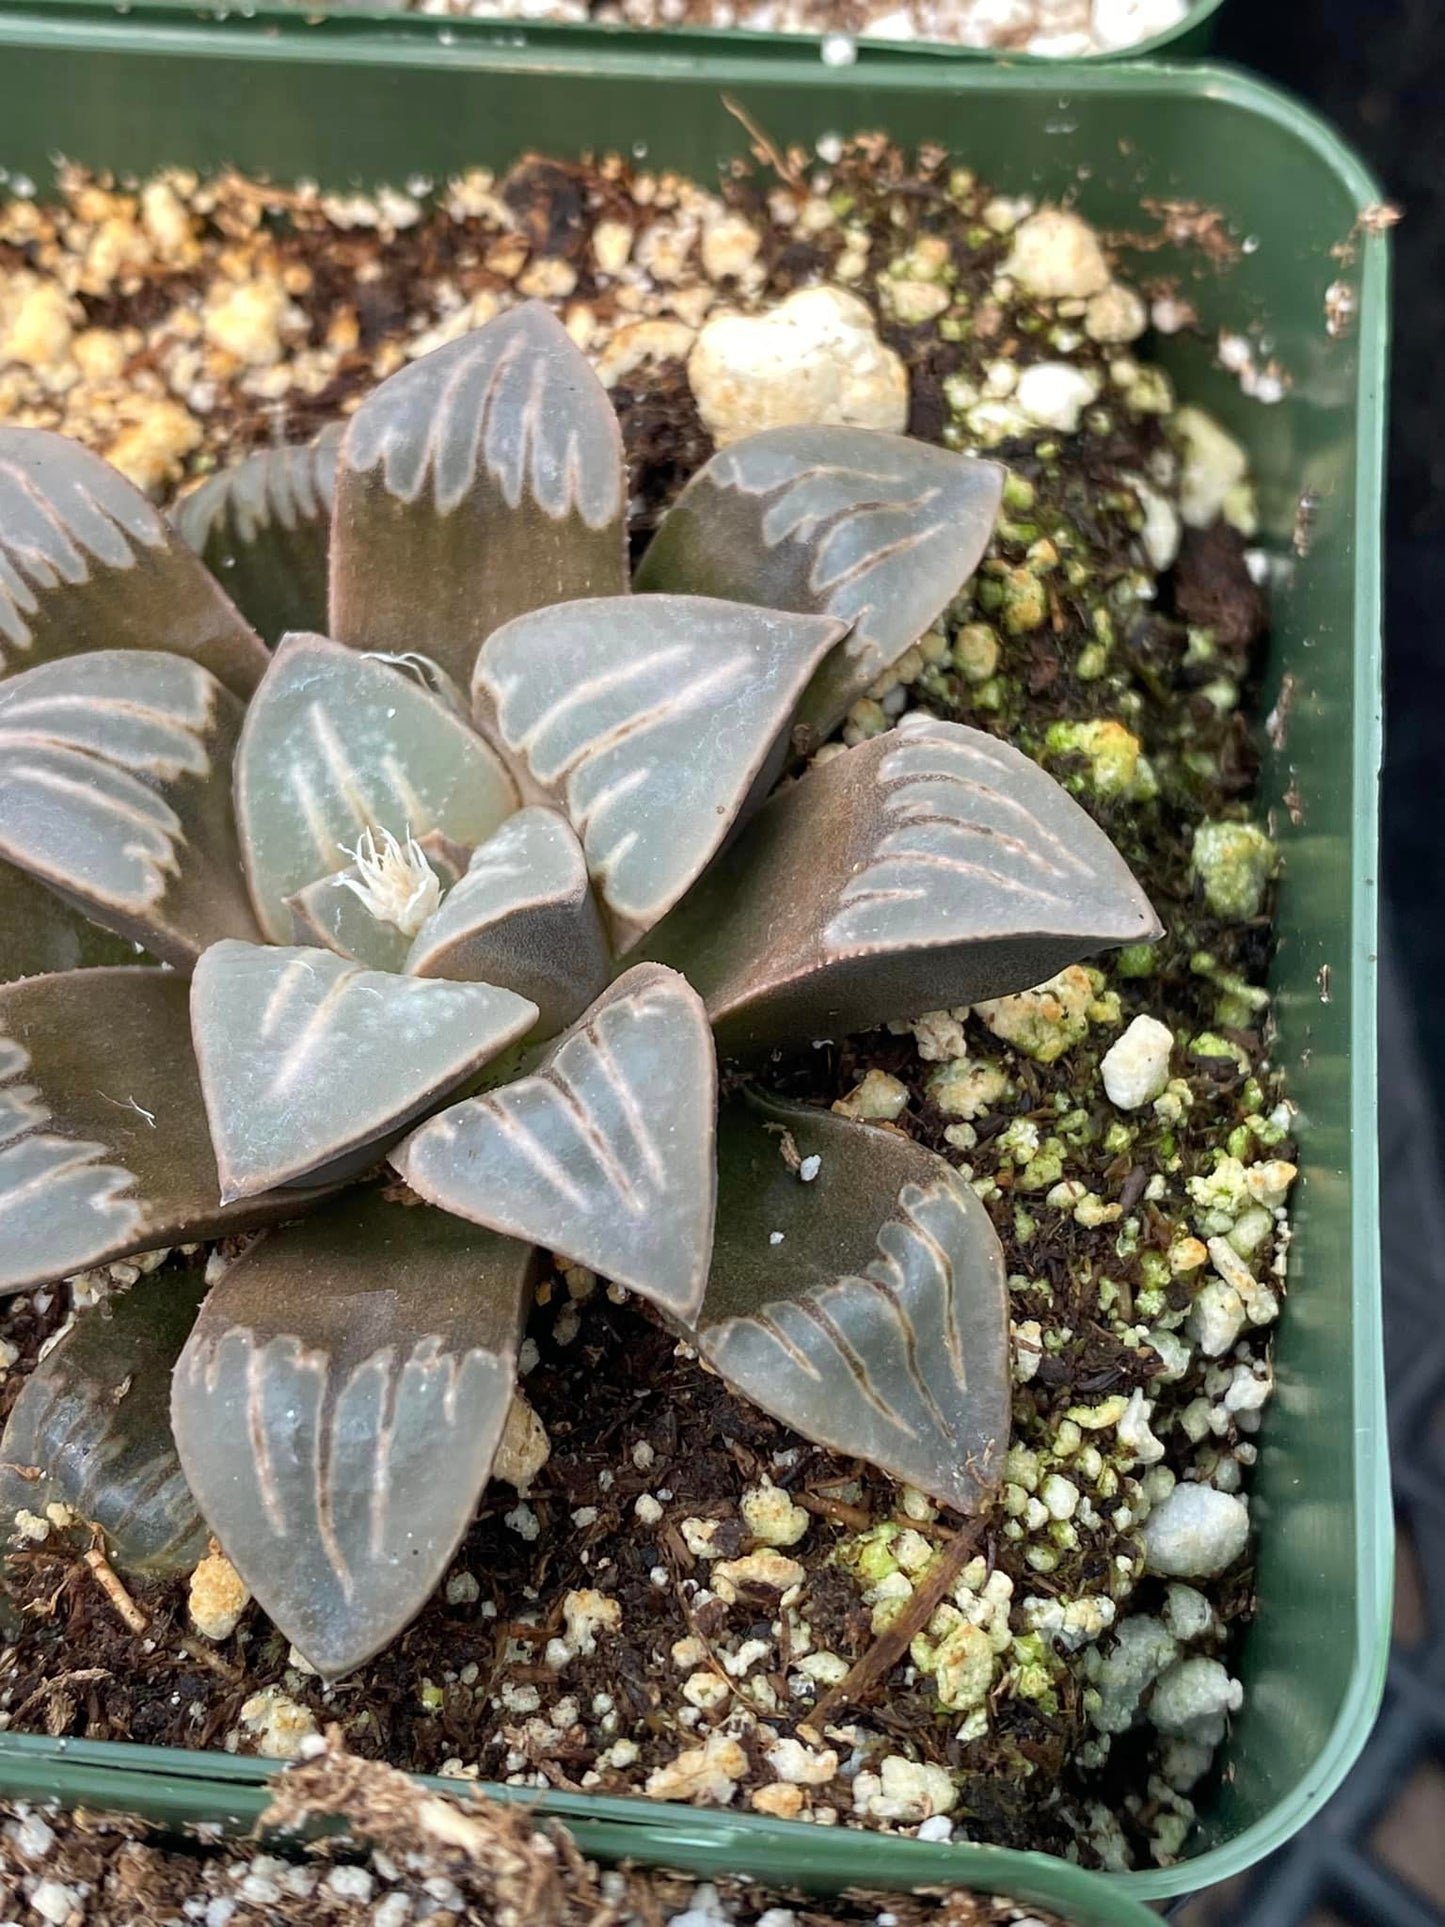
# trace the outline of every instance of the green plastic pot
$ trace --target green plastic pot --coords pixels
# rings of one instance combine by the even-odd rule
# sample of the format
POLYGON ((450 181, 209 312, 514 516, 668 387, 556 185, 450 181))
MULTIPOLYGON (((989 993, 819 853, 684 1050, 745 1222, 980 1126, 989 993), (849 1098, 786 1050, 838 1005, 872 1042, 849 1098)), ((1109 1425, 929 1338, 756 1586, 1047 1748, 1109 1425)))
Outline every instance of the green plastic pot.
MULTIPOLYGON (((1331 133, 1294 102, 1228 69, 1149 66, 1008 67, 922 61, 826 69, 815 63, 697 52, 638 34, 612 48, 491 44, 257 25, 124 24, 13 13, 0 18, 0 165, 44 183, 56 154, 119 172, 228 163, 281 180, 309 176, 335 188, 506 163, 520 151, 633 150, 706 179, 746 145, 725 93, 783 142, 882 127, 900 141, 943 140, 1006 191, 1071 197, 1118 240, 1156 225, 1141 200, 1197 201, 1224 212, 1243 246, 1232 266, 1174 249, 1131 251, 1140 277, 1179 274, 1207 329, 1251 330, 1293 377, 1277 406, 1247 400, 1201 338, 1176 336, 1163 349, 1182 391, 1227 420, 1254 451, 1266 546, 1278 560, 1274 634, 1260 702, 1283 718, 1263 778, 1286 855, 1274 989, 1303 1152, 1288 1309, 1277 1340, 1278 1395, 1267 1415, 1255 1487, 1259 1611, 1238 1660, 1247 1695, 1187 1861, 1103 1880, 1046 1858, 627 1801, 548 1797, 590 1850, 827 1887, 963 1883, 1061 1907, 1082 1922, 1137 1919, 1135 1904, 1231 1877, 1288 1838, 1339 1784, 1361 1747, 1376 1708, 1386 1658, 1392 1541, 1380 1334, 1374 1023, 1380 694, 1379 568, 1388 252, 1385 237, 1358 218, 1378 198, 1374 182, 1331 133), (1355 324, 1337 336, 1326 330, 1326 290, 1339 279, 1354 292, 1355 324)), ((253 1821, 265 1800, 259 1763, 216 1756, 0 1734, 0 1792, 127 1807, 165 1819, 253 1821)))
MULTIPOLYGON (((50 13, 140 24, 163 23, 182 12, 189 19, 225 23, 238 11, 246 19, 267 18, 296 26, 321 26, 363 34, 390 33, 448 44, 470 44, 514 50, 525 46, 544 59, 553 51, 609 52, 639 38, 638 31, 620 24, 568 25, 446 17, 403 11, 408 0, 250 0, 237 10, 221 0, 199 7, 194 0, 111 0, 21 0, 20 11, 35 15, 50 13)), ((820 59, 823 37, 742 30, 677 29, 659 37, 674 55, 710 61, 719 57, 820 59)), ((1172 58, 1202 55, 1210 46, 1223 0, 1193 0, 1182 22, 1117 52, 1090 54, 1068 68, 1167 55, 1172 58)), ((868 39, 857 42, 856 59, 867 62, 940 58, 972 62, 986 61, 1059 70, 1066 65, 1047 57, 949 45, 941 42, 868 39)), ((0 13, 10 8, 14 0, 0 0, 0 13)))

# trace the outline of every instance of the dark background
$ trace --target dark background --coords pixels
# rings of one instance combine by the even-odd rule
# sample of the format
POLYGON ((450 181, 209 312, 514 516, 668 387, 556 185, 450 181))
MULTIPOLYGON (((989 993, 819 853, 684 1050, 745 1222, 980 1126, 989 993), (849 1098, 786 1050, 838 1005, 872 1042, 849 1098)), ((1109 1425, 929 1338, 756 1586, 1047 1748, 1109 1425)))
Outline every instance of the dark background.
POLYGON ((1178 1911, 1191 1927, 1423 1927, 1445 1920, 1445 1183, 1436 1137, 1445 1090, 1445 690, 1437 665, 1445 645, 1437 602, 1445 587, 1445 0, 1225 0, 1214 52, 1294 90, 1337 127, 1371 166, 1405 217, 1395 232, 1395 310, 1388 488, 1381 1055, 1381 1160, 1390 1426, 1399 1545, 1395 1642, 1381 1721, 1350 1781, 1296 1841, 1246 1880, 1199 1898, 1178 1911))
POLYGON ((1395 232, 1396 268, 1389 480, 1387 606, 1387 737, 1384 879, 1403 974, 1411 991, 1434 1090, 1445 1086, 1445 855, 1445 789, 1445 699, 1440 674, 1439 562, 1445 551, 1445 4, 1431 0, 1225 0, 1215 52, 1293 89, 1336 125, 1374 170, 1406 218, 1395 232))

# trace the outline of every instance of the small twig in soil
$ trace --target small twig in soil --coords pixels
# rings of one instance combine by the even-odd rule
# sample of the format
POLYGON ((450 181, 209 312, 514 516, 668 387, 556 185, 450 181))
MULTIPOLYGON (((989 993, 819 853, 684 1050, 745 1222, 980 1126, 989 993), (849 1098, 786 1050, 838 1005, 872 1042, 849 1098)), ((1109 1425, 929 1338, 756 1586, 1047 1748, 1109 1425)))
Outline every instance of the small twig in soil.
POLYGON ((795 1502, 807 1511, 835 1522, 854 1532, 868 1529, 873 1523, 873 1515, 869 1508, 822 1496, 810 1489, 793 1494, 795 1502))
POLYGON ((178 1650, 189 1659, 206 1667, 233 1685, 244 1679, 245 1675, 242 1669, 231 1666, 218 1654, 207 1647, 200 1641, 184 1635, 177 1642, 178 1650))
POLYGON ((737 120, 752 138, 755 157, 771 166, 780 177, 791 186, 800 187, 801 180, 797 169, 746 110, 730 95, 724 93, 721 97, 725 110, 737 120))
POLYGON ((84 1563, 94 1576, 122 1621, 133 1634, 140 1635, 146 1631, 149 1623, 147 1617, 128 1592, 98 1545, 92 1545, 83 1556, 84 1563))
POLYGON ((930 1521, 917 1519, 908 1514, 899 1503, 890 1514, 892 1521, 901 1527, 913 1531, 936 1544, 946 1544, 954 1537, 955 1529, 939 1520, 930 1521))
POLYGON ((907 1652, 914 1636, 925 1627, 968 1561, 975 1555, 986 1524, 986 1516, 977 1517, 959 1530, 941 1552, 931 1572, 915 1590, 897 1619, 878 1637, 844 1677, 809 1713, 806 1724, 800 1723, 799 1730, 813 1744, 820 1744, 825 1725, 845 1706, 857 1704, 878 1687, 907 1652))

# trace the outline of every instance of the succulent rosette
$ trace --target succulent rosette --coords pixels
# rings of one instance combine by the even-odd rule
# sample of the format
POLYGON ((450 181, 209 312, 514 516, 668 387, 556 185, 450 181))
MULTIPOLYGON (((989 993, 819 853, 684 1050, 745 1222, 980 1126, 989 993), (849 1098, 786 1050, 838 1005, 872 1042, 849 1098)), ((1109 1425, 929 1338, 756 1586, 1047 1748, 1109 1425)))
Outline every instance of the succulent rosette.
POLYGON ((0 429, 0 1289, 17 1292, 138 1254, 200 1244, 213 1254, 171 1263, 77 1324, 30 1378, 10 1420, 5 1459, 102 1526, 123 1566, 181 1567, 213 1532, 269 1615, 322 1673, 343 1674, 387 1643, 426 1601, 471 1519, 502 1437, 539 1254, 591 1269, 655 1307, 735 1389, 800 1432, 969 1511, 996 1487, 1008 1433, 1008 1335, 1002 1255, 986 1213, 956 1171, 903 1136, 766 1095, 770 1052, 1029 987, 1088 953, 1155 934, 1152 909, 1103 833, 1045 772, 1002 741, 919 713, 852 749, 827 742, 846 711, 948 605, 984 555, 1001 497, 1000 467, 901 437, 841 427, 776 428, 720 450, 681 493, 628 582, 626 468, 611 402, 558 322, 532 304, 408 365, 316 447, 264 452, 202 486, 170 523, 98 457, 44 431, 0 429))

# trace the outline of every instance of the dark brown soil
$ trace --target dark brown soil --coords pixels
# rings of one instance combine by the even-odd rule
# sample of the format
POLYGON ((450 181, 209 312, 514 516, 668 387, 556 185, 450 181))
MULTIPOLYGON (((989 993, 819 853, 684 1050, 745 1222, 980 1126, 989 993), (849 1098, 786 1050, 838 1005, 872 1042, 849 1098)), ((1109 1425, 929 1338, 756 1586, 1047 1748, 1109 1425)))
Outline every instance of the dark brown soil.
MULTIPOLYGON (((551 1436, 551 1458, 522 1506, 508 1486, 492 1485, 445 1588, 388 1652, 331 1689, 295 1669, 285 1643, 253 1606, 233 1641, 213 1647, 187 1630, 184 1584, 133 1587, 146 1631, 127 1629, 67 1534, 12 1555, 9 1604, 24 1632, 0 1663, 6 1723, 17 1729, 195 1747, 250 1747, 241 1709, 262 1688, 277 1686, 366 1758, 522 1784, 628 1793, 749 1707, 743 1799, 771 1782, 762 1750, 805 1729, 813 1698, 797 1691, 792 1621, 773 1593, 718 1597, 682 1526, 713 1520, 724 1559, 753 1549, 738 1509, 742 1490, 771 1478, 810 1512, 801 1602, 812 1646, 856 1662, 875 1638, 858 1583, 831 1555, 867 1528, 896 1518, 943 1545, 961 1521, 905 1518, 892 1482, 811 1446, 730 1394, 643 1311, 598 1287, 575 1306, 560 1275, 542 1288, 530 1326, 538 1357, 523 1386, 551 1436), (595 1587, 621 1606, 620 1631, 559 1671, 546 1660, 569 1591, 595 1587), (680 1688, 697 1671, 721 1684, 716 1705, 688 1704, 680 1688)), ((1106 976, 1120 1011, 1047 1065, 979 1031, 975 1044, 1007 1068, 1011 1093, 977 1118, 967 1160, 1005 1247, 1016 1322, 1037 1320, 1049 1340, 1035 1375, 1015 1395, 1014 1438, 1037 1448, 1074 1407, 1157 1384, 1160 1357, 1130 1333, 1148 1269, 1187 1229, 1179 1194, 1275 1096, 1260 1027, 1220 1026, 1220 977, 1261 982, 1273 938, 1269 917, 1229 922, 1207 912, 1191 870, 1190 836, 1201 819, 1240 813, 1255 784, 1256 752, 1247 714, 1265 608, 1231 529, 1191 535, 1156 600, 1120 600, 1141 562, 1138 507, 1122 477, 1146 470, 1167 448, 1160 417, 1121 410, 1057 444, 1006 443, 996 451, 1032 491, 1032 506, 1005 516, 964 620, 995 611, 1018 577, 1042 570, 1047 618, 1004 641, 988 702, 947 659, 921 678, 909 700, 1011 738, 1074 788, 1145 882, 1169 932, 1137 976, 1106 976), (1197 1042, 1183 1069, 1193 1105, 1173 1124, 1143 1112, 1126 1148, 1112 1148, 1098 1062, 1116 1027, 1143 1011, 1197 1042), (1086 756, 1049 748, 1050 726, 1125 715, 1158 777, 1153 797, 1099 793, 1086 756), (1068 1118, 1066 1174, 1118 1213, 1092 1226, 1043 1203, 1007 1142, 1016 1125, 1061 1131, 1068 1118), (1083 672, 1103 611, 1117 614, 1107 673, 1083 672), (1075 575, 1037 560, 1044 532, 1087 568, 1075 575), (1167 1208, 1145 1192, 1165 1168, 1172 1184, 1167 1208), (1222 677, 1245 692, 1242 706, 1218 700, 1222 677), (1190 640, 1203 627, 1214 637, 1206 660, 1190 640)), ((840 1770, 807 1793, 811 1818, 853 1821, 851 1774, 862 1757, 896 1752, 949 1769, 961 1794, 952 1821, 970 1838, 1091 1855, 1079 1816, 1093 1802, 1120 1814, 1134 1851, 1147 1857, 1153 1802, 1124 1807, 1147 1777, 1150 1728, 1086 1770, 1074 1756, 1090 1733, 1081 1665, 1056 1663, 1047 1693, 997 1692, 985 1737, 962 1741, 929 1676, 908 1664, 826 1730, 840 1770)), ((466 296, 506 287, 485 222, 431 216, 393 236, 341 231, 265 189, 215 214, 249 235, 262 223, 289 268, 304 271, 308 346, 325 340, 339 311, 355 309, 358 340, 322 391, 285 400, 285 434, 301 440, 371 386, 374 352, 417 318, 413 295, 446 277, 466 296)), ((885 320, 882 331, 911 367, 914 433, 941 439, 951 420, 946 383, 1002 355, 1026 363, 1051 353, 1032 314, 1003 312, 988 291, 1008 244, 977 223, 984 188, 959 199, 941 151, 912 164, 874 140, 852 148, 834 170, 835 194, 875 237, 879 265, 921 235, 944 235, 975 324, 959 341, 885 320)), ((1076 1482, 1101 1521, 1045 1570, 1000 1514, 973 1526, 984 1561, 1014 1581, 1014 1599, 1098 1597, 1153 1612, 1163 1589, 1120 1576, 1119 1559, 1138 1560, 1138 1531, 1109 1523, 1119 1499, 1081 1474, 1076 1482)), ((632 470, 634 530, 640 538, 712 448, 677 360, 648 367, 613 390, 632 470)), ((587 238, 603 217, 638 218, 629 170, 530 163, 502 188, 539 256, 577 265, 579 298, 608 302, 588 268, 587 238)), ((912 1035, 877 1033, 776 1061, 768 1081, 786 1093, 830 1104, 875 1068, 902 1080, 908 1102, 892 1128, 959 1162, 912 1035)), ((839 229, 802 238, 767 212, 775 177, 761 173, 731 180, 727 196, 764 229, 765 302, 828 273, 844 244, 839 229)), ((277 410, 234 393, 194 465, 270 437, 277 410)), ((0 1400, 66 1309, 59 1292, 9 1306, 2 1331, 22 1353, 0 1400)), ((156 296, 145 279, 129 293, 91 302, 95 324, 144 326, 156 296)), ((1245 1567, 1210 1589, 1225 1632, 1250 1609, 1245 1567)), ((1165 1425, 1168 1464, 1183 1477, 1195 1447, 1165 1425)), ((1174 1280, 1167 1305, 1182 1312, 1194 1286, 1174 1280)), ((1200 1389, 1195 1375, 1170 1393, 1180 1407, 1200 1389)))

